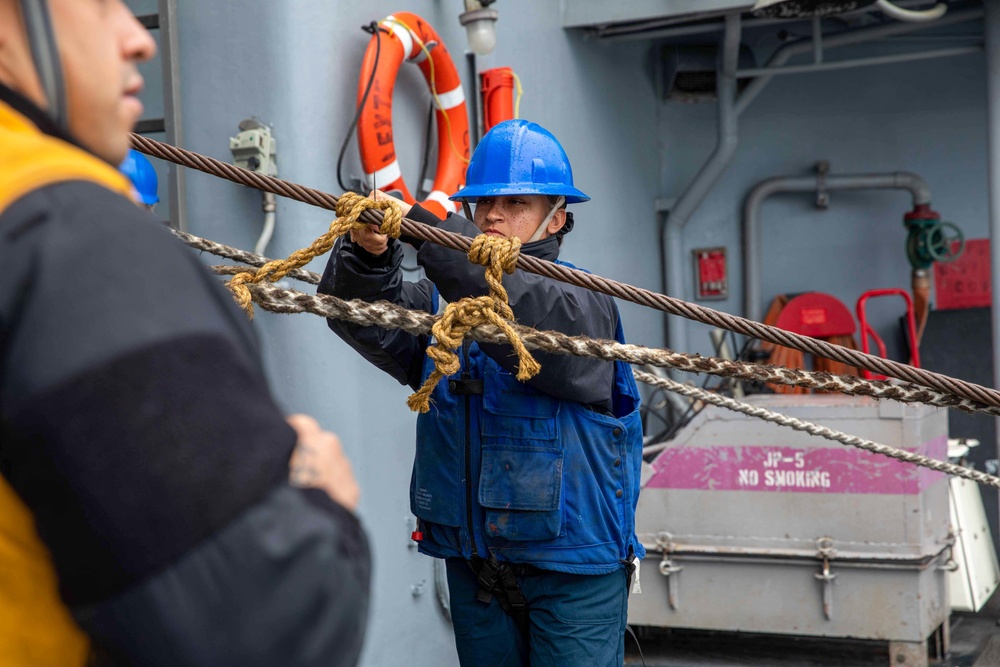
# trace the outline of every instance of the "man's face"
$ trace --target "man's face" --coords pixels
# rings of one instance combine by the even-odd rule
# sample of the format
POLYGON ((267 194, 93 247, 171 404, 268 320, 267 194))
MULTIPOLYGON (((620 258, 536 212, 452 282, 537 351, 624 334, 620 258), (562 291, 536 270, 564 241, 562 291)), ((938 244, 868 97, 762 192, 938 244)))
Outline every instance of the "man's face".
MULTIPOLYGON (((524 244, 530 240, 551 209, 548 198, 542 195, 507 195, 494 197, 481 197, 476 200, 474 215, 474 222, 483 233, 507 237, 517 236, 524 244)), ((549 222, 540 239, 546 238, 560 229, 565 221, 565 212, 559 209, 549 222)))
POLYGON ((129 133, 142 114, 143 108, 137 97, 143 86, 143 80, 137 69, 137 63, 152 58, 156 51, 155 41, 120 0, 49 0, 54 30, 60 51, 66 90, 70 133, 97 156, 114 165, 123 161, 129 147, 129 133))

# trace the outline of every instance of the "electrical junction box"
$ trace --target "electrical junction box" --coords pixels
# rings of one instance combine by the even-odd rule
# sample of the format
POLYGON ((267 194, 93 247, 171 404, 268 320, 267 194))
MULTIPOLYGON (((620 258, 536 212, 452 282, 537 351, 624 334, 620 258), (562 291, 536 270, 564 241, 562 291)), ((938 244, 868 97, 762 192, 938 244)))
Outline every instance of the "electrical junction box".
POLYGON ((233 162, 237 166, 270 176, 277 176, 276 141, 272 135, 269 127, 253 119, 248 119, 241 122, 239 126, 240 132, 229 140, 230 149, 233 155, 233 162))
POLYGON ((721 247, 696 249, 692 251, 695 266, 696 298, 700 300, 726 299, 728 295, 728 269, 726 255, 726 249, 721 247))

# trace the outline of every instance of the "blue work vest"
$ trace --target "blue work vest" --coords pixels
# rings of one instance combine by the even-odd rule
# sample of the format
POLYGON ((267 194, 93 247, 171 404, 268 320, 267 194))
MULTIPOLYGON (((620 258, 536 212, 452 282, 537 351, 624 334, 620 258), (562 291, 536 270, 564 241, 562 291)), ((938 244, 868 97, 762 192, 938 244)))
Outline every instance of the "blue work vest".
MULTIPOLYGON (((631 553, 641 558, 645 552, 634 533, 634 516, 639 493, 643 443, 638 391, 629 364, 614 361, 613 416, 541 393, 503 369, 473 342, 461 348, 462 370, 437 384, 429 412, 418 416, 416 451, 411 484, 411 510, 421 521, 421 552, 441 558, 497 555, 497 559, 577 574, 605 574, 616 570, 631 553)), ((423 379, 433 371, 433 361, 424 357, 423 379)), ((615 339, 625 342, 620 320, 615 339)))

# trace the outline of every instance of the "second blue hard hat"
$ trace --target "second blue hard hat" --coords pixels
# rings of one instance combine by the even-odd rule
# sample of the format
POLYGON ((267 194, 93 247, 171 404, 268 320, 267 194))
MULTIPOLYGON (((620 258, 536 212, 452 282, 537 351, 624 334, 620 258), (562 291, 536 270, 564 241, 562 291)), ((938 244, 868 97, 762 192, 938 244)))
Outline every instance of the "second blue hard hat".
POLYGON ((126 158, 119 167, 120 171, 129 178, 132 183, 137 199, 143 204, 149 206, 159 203, 158 190, 158 179, 154 168, 146 156, 134 149, 130 149, 126 158))
POLYGON ((479 198, 523 194, 564 196, 567 204, 589 201, 589 197, 574 186, 571 166, 565 151, 552 133, 535 123, 520 119, 500 122, 485 135, 476 148, 467 170, 465 186, 449 198, 453 200, 475 200, 479 198))

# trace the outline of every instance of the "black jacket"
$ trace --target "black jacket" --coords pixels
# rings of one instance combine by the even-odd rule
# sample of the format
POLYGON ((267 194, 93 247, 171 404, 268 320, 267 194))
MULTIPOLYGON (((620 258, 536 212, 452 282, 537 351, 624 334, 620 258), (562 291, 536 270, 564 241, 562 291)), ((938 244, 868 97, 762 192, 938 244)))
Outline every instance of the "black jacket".
MULTIPOLYGON (((471 263, 465 254, 433 243, 419 244, 418 259, 428 278, 417 282, 404 282, 401 269, 403 254, 400 242, 390 239, 388 251, 375 257, 343 236, 333 250, 318 291, 345 299, 360 298, 367 301, 386 300, 407 308, 434 312, 434 286, 446 301, 453 302, 465 297, 489 294, 482 267, 471 263)), ((517 322, 531 327, 603 339, 614 339, 619 313, 612 297, 521 270, 502 278, 517 322)), ((543 370, 528 383, 537 389, 558 399, 578 402, 610 413, 614 372, 613 363, 601 360, 533 351, 543 370)), ((422 364, 429 337, 417 337, 399 330, 364 327, 330 319, 329 327, 371 362, 401 382, 415 388, 420 385, 422 364)), ((416 205, 407 217, 470 237, 479 233, 473 222, 452 213, 443 221, 416 205)), ((555 236, 522 246, 521 253, 549 261, 557 260, 560 247, 555 236)), ((517 360, 510 345, 483 345, 483 350, 508 371, 515 372, 517 360)))
MULTIPOLYGON (((365 537, 357 518, 322 491, 288 486, 288 461, 297 438, 269 393, 252 330, 228 294, 191 253, 134 204, 94 183, 71 180, 39 188, 15 201, 0 217, 0 471, 34 515, 40 537, 52 554, 62 598, 81 627, 92 637, 99 665, 205 666, 323 666, 355 664, 361 649, 368 603, 370 558, 365 537)), ((52 135, 59 135, 41 112, 10 90, 0 88, 0 98, 52 135)))

